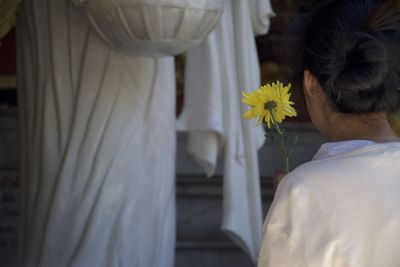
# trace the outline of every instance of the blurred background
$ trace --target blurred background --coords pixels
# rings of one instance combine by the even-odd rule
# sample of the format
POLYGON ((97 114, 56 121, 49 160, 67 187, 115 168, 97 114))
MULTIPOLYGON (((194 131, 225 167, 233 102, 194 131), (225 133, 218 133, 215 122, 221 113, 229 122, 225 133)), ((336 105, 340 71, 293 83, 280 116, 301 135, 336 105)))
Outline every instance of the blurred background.
MULTIPOLYGON (((177 134, 178 142, 176 179, 177 187, 177 226, 176 267, 218 266, 241 267, 253 266, 251 262, 238 247, 233 244, 220 230, 222 215, 222 166, 218 167, 217 174, 211 178, 206 178, 201 168, 194 163, 186 153, 185 142, 186 134, 177 134)), ((15 30, 13 30, 1 41, 0 52, 0 251, 14 251, 16 247, 15 237, 18 214, 18 166, 19 152, 18 121, 18 103, 16 93, 16 49, 15 30)), ((263 83, 279 80, 289 82, 293 75, 293 69, 283 56, 291 40, 295 40, 295 32, 289 33, 288 30, 293 20, 313 2, 304 0, 271 0, 276 16, 272 19, 271 29, 267 35, 257 37, 257 42, 263 83)), ((293 96, 299 115, 285 123, 289 136, 298 135, 299 141, 291 159, 292 168, 310 160, 324 139, 315 129, 310 122, 304 102, 301 96, 301 88, 294 88, 293 96)), ((263 148, 259 151, 259 155, 264 213, 267 212, 274 195, 274 177, 283 166, 279 150, 269 138, 263 148)), ((185 55, 178 55, 176 59, 177 97, 177 116, 183 107, 183 83, 184 77, 185 55)))

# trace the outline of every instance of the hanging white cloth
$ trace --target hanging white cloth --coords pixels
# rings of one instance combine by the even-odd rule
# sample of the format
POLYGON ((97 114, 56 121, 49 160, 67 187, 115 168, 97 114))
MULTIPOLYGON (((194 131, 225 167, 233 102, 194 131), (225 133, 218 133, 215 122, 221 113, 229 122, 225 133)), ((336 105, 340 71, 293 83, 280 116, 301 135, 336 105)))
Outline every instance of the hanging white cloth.
POLYGON ((261 242, 262 214, 257 150, 261 147, 264 141, 264 133, 261 127, 256 127, 254 122, 241 120, 241 115, 246 109, 241 103, 241 91, 251 91, 260 86, 260 74, 259 65, 255 42, 254 33, 266 33, 269 28, 269 19, 273 14, 269 1, 256 0, 248 1, 234 1, 230 0, 226 2, 224 13, 219 24, 212 34, 199 46, 189 50, 187 57, 184 108, 177 124, 178 131, 188 131, 188 151, 204 169, 208 176, 212 176, 215 171, 218 155, 222 155, 224 164, 224 197, 222 229, 255 261, 261 242))
POLYGON ((172 58, 159 59, 135 58, 114 51, 93 33, 83 15, 72 6, 69 0, 25 0, 22 5, 18 23, 18 86, 22 141, 20 233, 19 243, 20 267, 172 267, 175 250, 175 91, 174 64, 172 58))

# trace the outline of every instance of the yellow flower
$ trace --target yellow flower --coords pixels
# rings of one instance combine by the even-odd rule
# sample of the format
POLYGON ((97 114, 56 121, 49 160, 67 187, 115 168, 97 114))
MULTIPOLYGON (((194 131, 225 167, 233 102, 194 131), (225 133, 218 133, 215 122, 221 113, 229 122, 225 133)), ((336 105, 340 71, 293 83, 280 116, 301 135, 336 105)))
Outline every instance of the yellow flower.
POLYGON ((265 121, 269 129, 273 123, 280 123, 284 120, 286 116, 292 117, 297 115, 296 110, 291 106, 295 103, 289 100, 291 95, 289 92, 291 84, 284 86, 281 82, 277 81, 277 83, 267 84, 256 90, 252 92, 248 93, 242 92, 243 97, 242 102, 250 106, 249 110, 243 114, 243 118, 248 119, 258 118, 258 125, 265 121))

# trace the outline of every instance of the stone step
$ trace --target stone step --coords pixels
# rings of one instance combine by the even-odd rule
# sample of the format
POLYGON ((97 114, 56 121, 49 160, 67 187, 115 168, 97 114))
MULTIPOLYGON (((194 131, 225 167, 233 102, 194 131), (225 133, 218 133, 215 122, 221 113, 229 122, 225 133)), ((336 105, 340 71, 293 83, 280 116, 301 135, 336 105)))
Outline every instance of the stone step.
MULTIPOLYGON (((177 240, 182 242, 203 241, 203 240, 219 242, 225 242, 229 241, 226 235, 220 230, 222 221, 223 209, 223 200, 222 191, 223 180, 221 176, 210 178, 206 178, 203 176, 177 176, 177 230, 177 240)), ((264 213, 266 213, 273 198, 274 192, 274 187, 272 179, 262 178, 261 181, 262 188, 263 206, 264 213)))
MULTIPOLYGON (((251 267, 255 266, 247 255, 220 230, 222 219, 222 191, 223 181, 222 176, 218 176, 211 178, 207 178, 203 176, 191 176, 177 175, 177 225, 178 229, 177 234, 176 257, 175 267, 251 267)), ((274 192, 274 184, 272 179, 263 176, 261 180, 262 196, 264 205, 263 210, 266 213, 273 198, 274 192)))
POLYGON ((177 251, 175 258, 175 267, 254 267, 255 265, 241 251, 207 251, 204 250, 200 251, 177 251))
POLYGON ((253 267, 255 266, 247 256, 238 248, 230 242, 200 241, 194 242, 178 242, 175 261, 175 267, 249 267, 253 267))
POLYGON ((241 250, 232 242, 228 241, 205 240, 182 241, 177 240, 176 247, 177 251, 194 251, 192 250, 199 251, 237 251, 241 250))
MULTIPOLYGON (((178 197, 192 197, 200 195, 201 196, 216 196, 221 197, 222 195, 223 177, 219 175, 214 177, 210 178, 200 175, 177 175, 177 190, 176 192, 178 197)), ((274 183, 272 177, 261 177, 260 181, 261 181, 262 194, 264 198, 273 197, 274 191, 274 183)))

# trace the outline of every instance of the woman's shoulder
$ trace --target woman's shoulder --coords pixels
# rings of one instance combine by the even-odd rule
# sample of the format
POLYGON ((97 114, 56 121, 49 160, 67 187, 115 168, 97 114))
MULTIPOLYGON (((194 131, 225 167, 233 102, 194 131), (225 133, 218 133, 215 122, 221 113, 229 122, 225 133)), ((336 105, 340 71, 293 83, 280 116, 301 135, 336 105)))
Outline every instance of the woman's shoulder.
POLYGON ((350 177, 356 177, 361 176, 366 172, 374 171, 375 173, 380 170, 384 171, 392 168, 396 168, 400 170, 400 147, 400 142, 391 142, 372 145, 346 153, 339 155, 322 159, 313 160, 300 165, 287 175, 284 179, 286 184, 293 186, 299 186, 314 182, 316 179, 321 180, 334 181, 342 178, 348 181, 350 177))
POLYGON ((378 144, 370 146, 334 157, 311 161, 301 165, 285 176, 279 186, 281 191, 287 194, 310 194, 317 195, 322 198, 326 198, 329 195, 340 194, 347 192, 348 188, 362 188, 364 184, 372 185, 377 184, 377 186, 383 182, 382 178, 387 181, 392 180, 400 181, 400 141, 394 143, 378 144))
POLYGON ((333 175, 332 171, 337 172, 341 164, 335 160, 325 160, 323 161, 311 161, 303 164, 299 166, 292 171, 283 178, 281 184, 280 182, 280 187, 283 187, 287 190, 299 190, 302 188, 309 188, 313 186, 317 181, 321 182, 323 180, 332 180, 327 177, 333 175))

